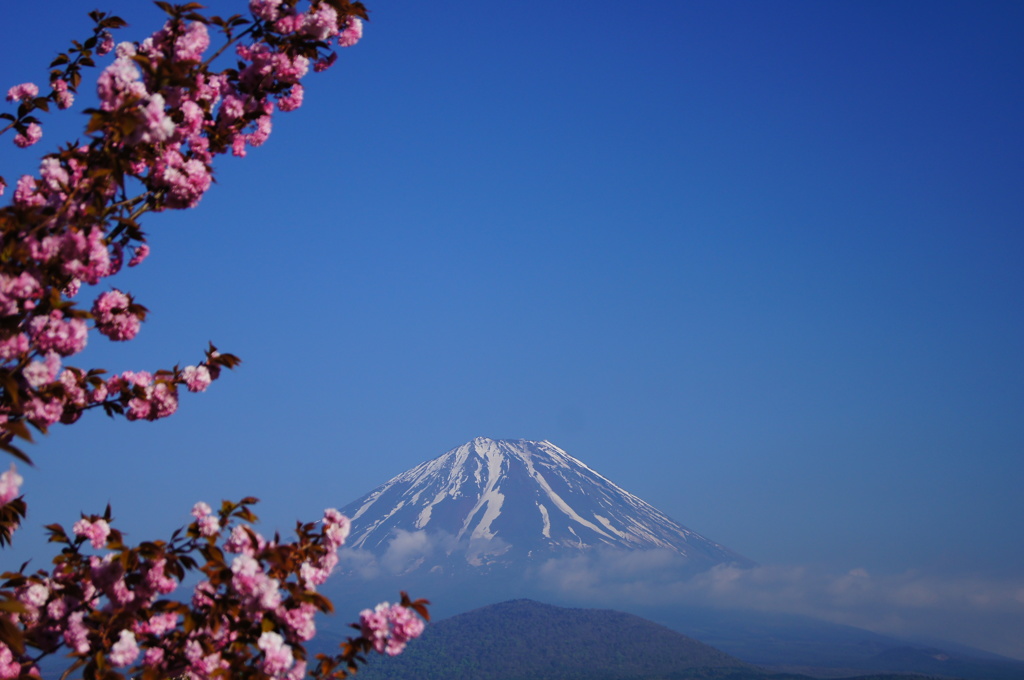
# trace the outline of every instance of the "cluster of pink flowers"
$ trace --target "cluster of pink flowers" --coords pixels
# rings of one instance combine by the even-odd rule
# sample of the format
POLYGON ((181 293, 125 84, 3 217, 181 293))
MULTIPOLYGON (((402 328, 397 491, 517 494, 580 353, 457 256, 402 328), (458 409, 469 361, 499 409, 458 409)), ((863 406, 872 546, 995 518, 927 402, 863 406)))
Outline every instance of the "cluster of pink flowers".
MULTIPOLYGON (((66 544, 52 571, 16 576, 7 581, 21 610, 8 616, 25 630, 25 643, 51 655, 63 648, 86 665, 86 678, 99 650, 110 667, 130 669, 133 674, 151 669, 163 677, 184 672, 196 680, 214 679, 243 663, 256 665, 266 675, 284 680, 302 680, 309 670, 304 644, 316 635, 315 615, 331 607, 301 575, 301 565, 324 562, 323 555, 335 555, 347 536, 349 521, 336 510, 328 508, 320 522, 299 527, 295 543, 266 541, 250 524, 234 523, 239 518, 255 520, 246 503, 224 503, 218 514, 202 501, 193 507, 193 524, 170 541, 125 547, 108 514, 83 518, 74 524, 72 539, 58 526, 50 528, 55 541, 66 544), (195 586, 190 605, 166 598, 179 588, 188 570, 197 567, 208 577, 195 586), (111 548, 110 552, 88 555, 83 552, 86 544, 97 550, 111 548), (224 553, 236 555, 227 562, 224 553)), ((422 604, 409 602, 403 594, 403 605, 383 603, 361 615, 362 636, 349 640, 347 650, 333 661, 347 664, 369 650, 393 655, 423 631, 422 604)), ((34 658, 15 653, 10 645, 0 640, 0 680, 35 673, 34 658)), ((0 476, 0 500, 13 497, 20 482, 13 471, 0 476)))
MULTIPOLYGON (((32 83, 24 83, 11 87, 8 91, 6 98, 8 102, 19 102, 31 100, 39 94, 38 86, 32 83)), ((21 132, 15 137, 14 142, 19 147, 24 148, 33 145, 41 139, 42 135, 42 130, 38 123, 32 122, 27 125, 25 130, 21 132)))
POLYGON ((181 376, 188 390, 192 392, 203 392, 211 383, 213 378, 209 369, 205 366, 194 366, 190 365, 185 367, 182 372, 181 376))
MULTIPOLYGON (((29 322, 28 335, 40 352, 54 352, 64 357, 76 354, 85 348, 88 338, 88 330, 86 322, 80 318, 65 319, 63 312, 59 310, 54 310, 47 316, 37 316, 29 322)), ((21 336, 11 336, 10 341, 21 336)))
MULTIPOLYGON (((75 299, 83 290, 147 259, 150 250, 138 220, 145 212, 195 207, 213 182, 213 159, 229 152, 240 157, 269 138, 273 113, 298 109, 304 101, 303 77, 330 67, 338 58, 331 45, 350 47, 361 38, 366 8, 348 0, 249 0, 253 21, 205 19, 198 5, 160 4, 170 19, 142 43, 115 42, 109 31, 125 25, 119 18, 93 11, 94 35, 52 61, 48 94, 32 83, 17 84, 6 92, 18 113, 1 115, 19 148, 33 145, 43 136, 38 112, 72 107, 83 70, 105 54, 114 53, 96 81, 99 107, 90 114, 87 143, 67 146, 42 158, 38 173, 17 179, 10 204, 0 209, 0 407, 0 448, 28 460, 12 442, 59 422, 72 423, 87 409, 96 408, 134 420, 156 420, 176 412, 179 386, 200 393, 239 360, 210 346, 202 362, 171 370, 106 372, 64 365, 85 348, 91 329, 116 342, 134 339, 148 311, 129 294, 108 286, 80 306, 75 299), (231 47, 239 60, 221 71, 212 70, 211 32, 216 28, 231 47)), ((422 630, 423 601, 378 606, 364 636, 348 640, 340 653, 308 664, 304 644, 316 634, 315 614, 332 610, 331 602, 315 591, 333 571, 349 531, 349 520, 332 508, 317 522, 298 526, 296 541, 265 540, 252 527, 251 498, 214 509, 201 501, 192 508, 193 523, 170 539, 126 546, 109 513, 81 517, 68 532, 50 524, 51 541, 64 545, 50 570, 7 572, 0 595, 0 679, 37 676, 39 658, 67 653, 75 672, 86 678, 120 677, 112 668, 149 677, 185 675, 192 680, 259 674, 284 679, 346 677, 371 649, 393 654, 422 630), (169 598, 193 569, 203 574, 188 603, 169 598)), ((0 545, 5 544, 26 514, 19 476, 14 466, 0 475, 0 545)), ((0 196, 8 184, 0 177, 0 196)))
POLYGON ((424 631, 424 623, 407 607, 384 602, 371 609, 363 610, 360 614, 360 625, 363 636, 371 640, 375 651, 393 656, 401 653, 409 641, 419 636, 424 631))
POLYGON ((108 523, 103 519, 98 519, 92 520, 83 518, 73 525, 73 534, 89 539, 92 546, 97 549, 103 548, 110 533, 110 528, 108 523))
MULTIPOLYGON (((90 319, 95 330, 114 341, 132 340, 140 330, 146 309, 117 288, 98 293, 88 311, 72 311, 82 285, 95 285, 119 272, 128 251, 130 267, 140 264, 150 252, 135 219, 145 211, 196 207, 213 182, 212 163, 217 154, 246 155, 246 147, 261 145, 270 133, 272 112, 299 109, 305 93, 300 81, 310 70, 310 48, 316 53, 315 70, 324 70, 337 56, 326 44, 353 45, 362 34, 361 18, 338 11, 348 3, 313 0, 303 12, 295 0, 251 0, 250 7, 260 27, 259 39, 235 44, 243 69, 214 73, 204 61, 212 43, 208 24, 174 9, 164 27, 140 43, 115 44, 108 30, 99 26, 94 40, 97 55, 114 50, 114 60, 102 70, 95 85, 100 105, 90 124, 93 141, 43 158, 38 175, 18 178, 11 205, 0 212, 4 248, 13 254, 0 265, 0 316, 7 318, 0 333, 0 370, 15 375, 0 390, 0 443, 11 445, 10 427, 23 420, 42 430, 57 422, 74 422, 84 409, 98 408, 136 420, 164 418, 177 410, 177 385, 203 392, 225 367, 232 367, 238 359, 210 350, 204 363, 145 379, 146 372, 100 380, 94 373, 75 369, 54 370, 52 354, 69 357, 86 347, 90 319), (122 188, 134 181, 141 194, 127 201, 122 188)), ((50 97, 60 110, 70 107, 74 99, 73 77, 53 72, 50 97)), ((32 82, 9 88, 8 101, 35 104, 41 90, 32 82)), ((35 118, 20 119, 15 144, 35 143, 42 131, 35 118)))
POLYGON ((39 93, 38 86, 32 83, 23 83, 10 88, 6 96, 7 101, 12 102, 18 102, 28 100, 36 97, 39 93))
POLYGON ((59 109, 68 109, 74 104, 74 94, 69 89, 68 82, 57 77, 51 84, 55 93, 57 104, 59 109))
POLYGON ((305 562, 301 565, 299 573, 301 582, 311 590, 325 582, 337 565, 338 561, 337 551, 344 543, 350 531, 350 523, 347 517, 333 509, 327 509, 321 521, 323 525, 323 533, 326 550, 315 559, 305 562))
POLYGON ((205 536, 214 536, 218 534, 221 528, 218 518, 212 514, 212 510, 209 505, 201 501, 194 505, 191 513, 196 520, 200 535, 205 536))
POLYGON ((125 341, 133 339, 140 329, 141 322, 138 315, 131 313, 132 299, 119 290, 115 289, 101 294, 96 298, 92 308, 92 314, 98 331, 112 340, 119 341, 125 341))
MULTIPOLYGON (((98 293, 87 311, 75 310, 75 298, 84 285, 97 285, 120 271, 128 253, 128 266, 138 266, 150 253, 137 219, 144 212, 195 207, 213 182, 212 165, 217 154, 246 155, 247 148, 261 145, 271 133, 273 112, 299 109, 305 96, 301 80, 312 70, 324 70, 337 59, 330 45, 351 46, 362 36, 361 5, 340 0, 311 0, 303 11, 298 0, 249 0, 256 23, 237 36, 224 29, 241 62, 238 69, 214 71, 208 63, 212 26, 191 12, 169 6, 166 24, 142 42, 115 44, 107 28, 119 25, 99 13, 92 43, 97 56, 113 51, 113 59, 97 77, 98 111, 91 116, 89 143, 43 157, 38 175, 18 178, 11 205, 0 210, 1 249, 10 254, 0 265, 0 368, 15 376, 0 387, 0 445, 11 446, 15 426, 22 421, 42 430, 57 422, 74 422, 84 409, 98 407, 133 420, 154 420, 176 412, 178 385, 194 392, 204 391, 224 367, 238 363, 234 356, 207 352, 207 360, 180 371, 158 371, 151 380, 113 378, 103 382, 94 372, 76 369, 54 370, 51 355, 71 357, 84 349, 91 327, 113 341, 129 341, 138 335, 147 310, 115 287, 98 293), (133 198, 126 192, 130 186, 139 191, 133 198)), ((81 65, 51 72, 51 92, 43 98, 35 83, 23 83, 8 89, 7 100, 21 105, 15 121, 0 131, 15 128, 17 146, 33 145, 42 134, 38 120, 31 114, 45 98, 63 109, 72 106, 81 65)))
POLYGON ((25 148, 33 145, 39 141, 42 137, 42 127, 37 123, 30 123, 25 131, 15 136, 14 141, 15 145, 21 148, 25 148))

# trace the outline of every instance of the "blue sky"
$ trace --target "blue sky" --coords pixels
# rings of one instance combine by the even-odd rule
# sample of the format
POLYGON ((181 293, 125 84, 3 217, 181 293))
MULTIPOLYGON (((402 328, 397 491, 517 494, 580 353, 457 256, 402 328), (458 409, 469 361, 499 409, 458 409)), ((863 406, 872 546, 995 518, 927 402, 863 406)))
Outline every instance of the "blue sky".
MULTIPOLYGON (((153 425, 110 421, 98 415, 54 432, 31 450, 39 468, 25 473, 31 515, 14 558, 45 552, 37 527, 112 505, 123 526, 139 540, 182 524, 193 502, 256 494, 268 525, 282 527, 348 502, 401 471, 476 437, 548 439, 689 527, 765 565, 943 584, 990 584, 1006 618, 1024 620, 1024 493, 1024 257, 1023 6, 1009 2, 653 2, 639 3, 552 3, 531 17, 496 4, 457 1, 444 4, 373 2, 365 38, 327 73, 309 79, 303 108, 277 117, 267 146, 221 164, 216 185, 195 211, 149 217, 150 260, 117 282, 153 311, 137 341, 119 346, 94 337, 81 363, 121 371, 196 362, 209 339, 246 362, 204 394, 186 396, 176 417, 153 425)), ((45 23, 24 2, 5 9, 4 86, 45 79, 47 61, 90 25, 81 2, 52 2, 45 23)), ((81 132, 82 115, 59 114, 30 152, 3 145, 1 173, 10 179, 33 169, 41 152, 81 132)), ((121 38, 141 39, 155 29, 160 16, 149 4, 121 0, 104 5, 130 21, 121 38)), ((992 639, 981 607, 944 635, 976 644, 992 639)), ((1018 630, 989 646, 1024 658, 1018 630)), ((242 3, 217 0, 210 10, 229 15, 242 3)))

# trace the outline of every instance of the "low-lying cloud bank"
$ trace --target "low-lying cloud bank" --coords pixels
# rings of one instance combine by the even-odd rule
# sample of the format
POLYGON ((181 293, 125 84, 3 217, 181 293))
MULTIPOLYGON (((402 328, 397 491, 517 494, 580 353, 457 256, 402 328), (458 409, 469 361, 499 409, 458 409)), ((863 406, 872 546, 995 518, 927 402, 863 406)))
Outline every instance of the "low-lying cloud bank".
MULTIPOLYGON (((626 609, 642 606, 694 606, 797 614, 909 639, 933 638, 957 642, 1024 660, 1024 577, 999 579, 964 576, 943 576, 912 570, 897 574, 874 574, 858 567, 839 574, 806 567, 769 565, 747 568, 722 565, 694 574, 679 555, 669 550, 634 551, 596 550, 587 554, 536 562, 527 576, 537 591, 523 596, 575 601, 582 605, 626 609)), ((365 578, 410 576, 428 571, 431 565, 453 554, 471 558, 503 553, 494 546, 459 543, 452 535, 397 531, 379 559, 364 550, 343 550, 343 567, 351 574, 365 578)))
POLYGON ((571 558, 549 560, 538 569, 539 582, 546 590, 604 606, 621 606, 625 604, 699 606, 798 614, 905 638, 942 638, 1024 660, 1024 578, 1008 579, 940 576, 912 570, 897 574, 872 574, 859 567, 840 574, 798 566, 768 565, 745 569, 722 564, 702 573, 686 575, 676 557, 664 550, 629 553, 601 553, 571 558))

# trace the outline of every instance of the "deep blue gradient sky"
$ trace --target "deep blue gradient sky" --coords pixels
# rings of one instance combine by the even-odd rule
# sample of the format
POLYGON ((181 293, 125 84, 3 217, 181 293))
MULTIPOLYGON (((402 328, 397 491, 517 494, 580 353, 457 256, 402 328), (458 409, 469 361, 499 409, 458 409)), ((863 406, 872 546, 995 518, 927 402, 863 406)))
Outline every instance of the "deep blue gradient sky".
MULTIPOLYGON (((524 16, 501 4, 457 0, 445 4, 374 2, 365 38, 328 73, 309 78, 304 108, 278 117, 268 145, 220 165, 217 185, 194 211, 149 217, 151 259, 116 282, 153 311, 137 342, 114 346, 97 336, 80 363, 119 371, 195 363, 209 339, 246 362, 204 394, 184 396, 179 413, 163 423, 132 424, 96 416, 54 432, 31 450, 39 469, 24 473, 31 514, 15 557, 43 553, 40 526, 112 505, 123 527, 139 540, 186 522, 192 502, 256 494, 268 525, 288 529, 476 436, 549 440, 695 530, 762 564, 937 584, 936 592, 962 587, 998 608, 1000 621, 1024 621, 1024 266, 1024 40, 1024 5, 1011 2, 743 2, 549 3, 524 16)), ((49 4, 46 22, 25 2, 5 7, 4 86, 45 79, 47 60, 87 30, 90 5, 64 0, 49 4)), ((39 146, 24 152, 3 141, 0 170, 10 180, 35 167, 39 154, 80 131, 84 116, 68 112, 54 118, 39 146)), ((1024 657, 1019 628, 996 641, 979 604, 955 628, 928 631, 1024 657)), ((158 26, 159 11, 136 0, 105 4, 130 22, 122 39, 142 39, 158 26)), ((242 2, 217 0, 210 10, 230 15, 242 2)))

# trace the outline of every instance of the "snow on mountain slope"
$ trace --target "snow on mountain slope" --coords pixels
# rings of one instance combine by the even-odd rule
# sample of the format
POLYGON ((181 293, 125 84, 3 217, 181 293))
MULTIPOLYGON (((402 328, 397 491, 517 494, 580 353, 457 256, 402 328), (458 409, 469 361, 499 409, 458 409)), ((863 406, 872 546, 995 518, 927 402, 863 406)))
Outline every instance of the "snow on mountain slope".
POLYGON ((661 549, 679 555, 694 567, 709 567, 722 562, 751 566, 752 562, 678 524, 651 505, 624 490, 548 441, 496 440, 480 437, 403 473, 341 510, 354 522, 347 548, 402 562, 395 571, 445 571, 514 565, 608 548, 632 550, 661 549))

